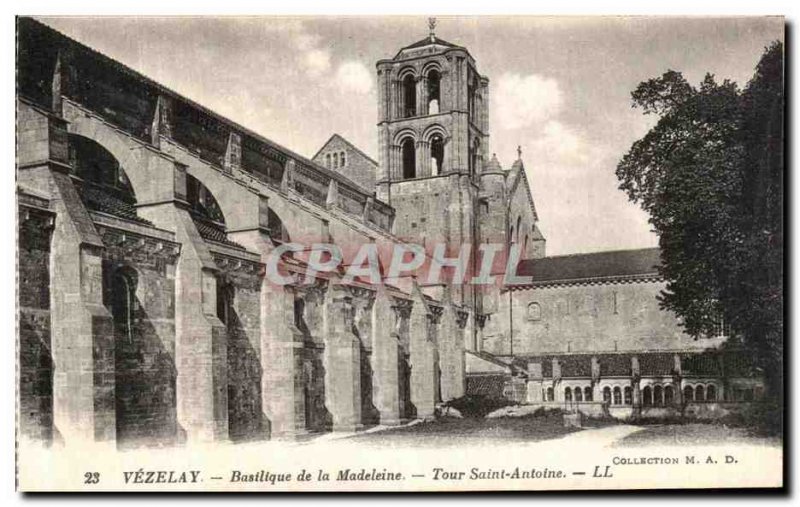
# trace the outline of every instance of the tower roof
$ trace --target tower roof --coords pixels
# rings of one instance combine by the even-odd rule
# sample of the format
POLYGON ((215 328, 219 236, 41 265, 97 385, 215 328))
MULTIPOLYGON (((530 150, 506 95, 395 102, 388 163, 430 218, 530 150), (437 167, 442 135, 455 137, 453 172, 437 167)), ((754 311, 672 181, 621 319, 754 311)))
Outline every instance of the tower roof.
POLYGON ((451 48, 458 48, 465 49, 462 47, 439 38, 435 36, 428 36, 423 39, 405 47, 401 48, 401 51, 408 49, 414 49, 424 47, 430 45, 437 45, 446 47, 451 48))

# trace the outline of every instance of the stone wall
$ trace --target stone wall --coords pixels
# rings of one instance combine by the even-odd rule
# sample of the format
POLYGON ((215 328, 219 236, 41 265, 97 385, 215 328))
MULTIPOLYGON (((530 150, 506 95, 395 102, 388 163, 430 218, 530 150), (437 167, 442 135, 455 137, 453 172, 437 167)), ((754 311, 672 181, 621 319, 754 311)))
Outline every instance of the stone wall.
POLYGON ((19 427, 23 437, 46 442, 52 441, 53 433, 52 389, 53 361, 51 348, 50 295, 50 246, 52 229, 55 216, 49 209, 49 200, 19 192, 19 231, 17 247, 19 340, 18 344, 19 386, 19 427))
POLYGON ((368 191, 374 191, 378 168, 377 163, 352 146, 338 135, 334 135, 313 158, 314 162, 327 168, 340 173, 368 191), (338 158, 338 165, 334 166, 332 160, 335 153, 338 158), (344 166, 341 160, 344 153, 344 166))
POLYGON ((511 292, 511 303, 507 292, 500 296, 498 312, 488 320, 484 329, 483 350, 504 356, 510 353, 509 331, 512 326, 514 337, 513 350, 515 355, 560 352, 580 352, 626 350, 692 350, 708 346, 710 342, 698 342, 683 333, 674 314, 659 308, 657 296, 664 286, 663 282, 645 281, 632 283, 611 283, 544 287, 511 292))

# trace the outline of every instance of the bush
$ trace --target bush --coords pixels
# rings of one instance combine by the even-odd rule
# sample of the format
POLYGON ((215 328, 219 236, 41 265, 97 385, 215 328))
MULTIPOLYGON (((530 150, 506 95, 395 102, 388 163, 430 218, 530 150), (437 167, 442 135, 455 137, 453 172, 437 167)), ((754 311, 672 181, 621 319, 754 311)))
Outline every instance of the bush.
POLYGON ((457 410, 466 418, 482 418, 493 411, 506 406, 518 405, 519 404, 503 397, 492 397, 484 395, 466 395, 462 397, 452 400, 442 405, 445 407, 451 407, 457 410))
POLYGON ((714 422, 720 424, 724 424, 731 427, 741 427, 750 429, 753 434, 759 436, 782 436, 783 420, 783 409, 779 405, 772 403, 758 403, 748 407, 744 410, 740 412, 734 412, 714 422))

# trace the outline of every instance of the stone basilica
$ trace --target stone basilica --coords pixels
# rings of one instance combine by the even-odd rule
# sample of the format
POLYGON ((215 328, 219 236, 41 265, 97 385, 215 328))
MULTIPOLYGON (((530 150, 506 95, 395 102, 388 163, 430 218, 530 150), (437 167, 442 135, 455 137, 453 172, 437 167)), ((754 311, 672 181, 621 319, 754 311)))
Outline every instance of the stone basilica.
MULTIPOLYGON (((434 416, 438 404, 472 393, 507 397, 522 403, 549 404, 624 417, 684 413, 712 416, 733 405, 757 400, 764 386, 744 356, 718 347, 726 337, 696 341, 683 334, 675 316, 660 309, 656 297, 663 288, 657 249, 548 257, 522 157, 505 169, 489 151, 489 79, 481 74, 468 50, 430 35, 377 64, 379 142, 377 161, 335 133, 311 160, 268 140, 30 18, 18 19, 17 102, 18 294, 18 402, 20 437, 60 444, 90 440, 125 446, 294 438, 325 431, 350 431, 434 416), (529 283, 485 289, 446 283, 426 284, 412 276, 377 285, 318 272, 310 283, 276 286, 264 280, 264 263, 273 248, 291 242, 390 246, 400 243, 466 245, 473 251, 488 243, 519 246, 523 254, 516 271, 531 278, 529 283)), ((281 270, 307 275, 306 256, 301 252, 281 258, 281 270)))

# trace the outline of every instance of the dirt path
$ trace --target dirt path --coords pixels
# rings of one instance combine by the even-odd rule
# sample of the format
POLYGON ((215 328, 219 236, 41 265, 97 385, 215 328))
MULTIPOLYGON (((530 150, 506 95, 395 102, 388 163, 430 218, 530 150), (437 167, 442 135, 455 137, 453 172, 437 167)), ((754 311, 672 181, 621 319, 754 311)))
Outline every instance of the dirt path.
POLYGON ((595 448, 602 448, 611 446, 628 436, 642 429, 640 426, 628 425, 615 425, 601 428, 587 428, 582 431, 570 434, 555 440, 539 442, 543 445, 548 444, 558 445, 583 446, 595 448))

